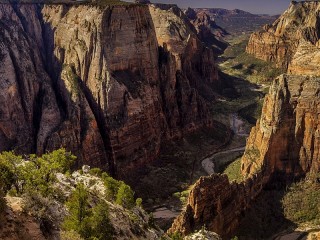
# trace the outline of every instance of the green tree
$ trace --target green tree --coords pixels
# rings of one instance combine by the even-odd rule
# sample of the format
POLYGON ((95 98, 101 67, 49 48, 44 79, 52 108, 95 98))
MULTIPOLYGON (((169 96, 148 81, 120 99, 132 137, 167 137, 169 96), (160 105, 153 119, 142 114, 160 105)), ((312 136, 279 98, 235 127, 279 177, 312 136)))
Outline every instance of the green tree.
POLYGON ((5 207, 6 203, 4 198, 7 192, 11 187, 12 184, 14 180, 14 177, 12 172, 9 167, 4 164, 1 161, 0 164, 0 213, 3 212, 5 207))
POLYGON ((107 174, 105 173, 103 173, 102 176, 103 181, 106 188, 106 198, 110 201, 115 201, 121 184, 120 182, 114 179, 107 174))
POLYGON ((63 228, 68 231, 72 231, 73 230, 79 233, 82 237, 87 238, 92 235, 90 228, 90 216, 92 215, 92 211, 89 204, 89 193, 83 184, 78 184, 78 185, 72 194, 69 200, 66 204, 68 208, 69 214, 65 219, 63 224, 63 228))
POLYGON ((60 172, 64 173, 70 169, 76 158, 70 153, 65 151, 65 149, 59 149, 51 153, 45 154, 38 158, 36 155, 30 155, 24 159, 22 156, 18 156, 11 152, 4 152, 0 154, 0 163, 8 168, 12 174, 12 184, 15 188, 17 193, 20 194, 24 193, 26 191, 38 191, 45 196, 47 196, 54 192, 52 188, 53 183, 56 178, 56 173, 60 172))
POLYGON ((142 198, 137 198, 136 201, 136 206, 142 208, 142 202, 143 202, 142 198))
POLYGON ((116 203, 126 208, 130 209, 134 207, 135 205, 134 197, 134 193, 130 187, 131 186, 126 185, 125 183, 121 182, 120 185, 119 189, 117 193, 116 199, 116 203))
POLYGON ((91 237, 101 240, 109 240, 113 239, 114 231, 113 225, 111 223, 109 216, 109 208, 106 202, 102 200, 101 202, 92 209, 93 213, 91 219, 91 229, 92 235, 91 237))

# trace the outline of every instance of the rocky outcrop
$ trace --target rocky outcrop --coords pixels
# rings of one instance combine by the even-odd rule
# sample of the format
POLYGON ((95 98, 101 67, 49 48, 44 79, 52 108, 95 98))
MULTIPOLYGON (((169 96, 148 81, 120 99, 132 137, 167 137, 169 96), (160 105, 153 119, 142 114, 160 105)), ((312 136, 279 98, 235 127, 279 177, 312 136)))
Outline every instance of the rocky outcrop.
POLYGON ((304 76, 282 75, 275 80, 270 89, 269 93, 265 99, 261 117, 257 124, 252 130, 247 142, 246 149, 242 159, 241 169, 245 180, 241 183, 229 182, 226 175, 213 175, 201 178, 195 185, 190 193, 186 210, 176 219, 169 232, 180 232, 186 235, 200 228, 205 225, 211 231, 216 232, 227 240, 237 228, 244 212, 252 205, 252 200, 256 198, 265 186, 283 185, 308 174, 315 175, 320 172, 320 121, 318 117, 320 113, 320 81, 319 77, 304 76))
POLYGON ((282 75, 275 79, 270 88, 269 93, 265 98, 261 117, 253 129, 247 141, 246 149, 241 161, 241 170, 245 180, 241 183, 230 183, 225 175, 213 175, 199 180, 191 191, 186 209, 176 220, 169 231, 187 234, 204 225, 211 231, 216 232, 228 240, 238 225, 243 213, 249 208, 253 201, 261 192, 265 188, 281 187, 295 180, 306 176, 318 178, 320 170, 320 94, 319 62, 318 17, 320 2, 305 2, 297 3, 293 2, 290 7, 280 19, 272 26, 265 27, 263 31, 252 35, 247 49, 263 59, 273 61, 282 66, 288 66, 288 74, 282 75), (295 17, 291 19, 293 13, 295 17))
POLYGON ((205 226, 208 230, 216 232, 224 238, 222 239, 229 239, 239 224, 241 217, 246 209, 250 206, 251 200, 255 198, 261 191, 263 186, 263 177, 260 173, 248 179, 244 182, 239 184, 235 182, 230 183, 226 175, 218 175, 214 174, 207 177, 201 177, 196 183, 190 192, 187 205, 185 211, 177 218, 175 220, 169 232, 169 233, 180 232, 184 235, 186 235, 205 226))
POLYGON ((139 5, 97 6, 90 4, 64 5, 0 4, 1 44, 1 70, 3 78, 1 84, 4 93, 1 95, 0 150, 15 150, 21 153, 34 152, 40 154, 63 146, 78 156, 78 165, 86 164, 105 168, 114 174, 117 168, 120 176, 125 174, 127 170, 151 161, 158 156, 161 142, 212 124, 208 116, 207 100, 214 100, 215 89, 219 87, 218 75, 212 51, 204 46, 197 37, 193 28, 179 8, 165 5, 139 5))
POLYGON ((320 32, 319 28, 320 18, 319 20, 320 4, 318 1, 303 1, 301 2, 291 2, 291 4, 287 11, 276 21, 271 25, 266 25, 264 29, 251 35, 247 48, 247 52, 260 59, 276 63, 280 67, 287 68, 290 63, 296 54, 300 55, 300 52, 306 50, 306 41, 315 46, 319 40, 320 32))
POLYGON ((186 15, 189 19, 192 24, 195 28, 197 32, 197 34, 200 40, 205 43, 209 47, 213 47, 214 51, 216 55, 222 54, 229 44, 222 39, 227 36, 229 33, 225 30, 217 25, 215 22, 205 11, 201 12, 201 11, 197 13, 194 9, 188 8, 185 12, 186 15))
POLYGON ((318 173, 320 170, 319 163, 320 145, 320 122, 318 118, 320 111, 319 107, 320 103, 319 93, 320 91, 320 80, 318 77, 304 76, 284 75, 276 79, 271 86, 269 94, 266 97, 261 118, 253 129, 247 142, 246 150, 242 160, 242 173, 250 176, 260 170, 264 171, 266 175, 276 174, 284 177, 289 180, 306 175, 308 173, 318 173))

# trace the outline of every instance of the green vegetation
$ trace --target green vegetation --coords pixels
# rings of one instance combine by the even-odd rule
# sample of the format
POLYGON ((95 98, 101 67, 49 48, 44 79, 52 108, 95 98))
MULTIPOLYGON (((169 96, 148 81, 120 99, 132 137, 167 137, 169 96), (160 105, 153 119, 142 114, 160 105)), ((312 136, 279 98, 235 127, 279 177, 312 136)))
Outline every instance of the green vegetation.
MULTIPOLYGON (((43 231, 47 233, 61 225, 64 231, 65 239, 114 239, 115 230, 110 219, 109 207, 112 206, 108 201, 120 205, 125 208, 126 215, 132 219, 132 224, 137 224, 141 221, 139 216, 135 212, 131 211, 135 206, 139 207, 139 212, 142 213, 142 198, 134 199, 134 193, 130 187, 123 182, 115 180, 106 173, 97 168, 93 168, 84 176, 80 176, 85 180, 75 181, 75 190, 72 185, 65 185, 66 180, 74 177, 73 173, 70 175, 70 169, 74 162, 76 157, 62 149, 61 149, 39 156, 34 155, 22 156, 16 155, 12 152, 3 152, 0 156, 0 212, 2 212, 5 206, 4 195, 11 194, 23 198, 23 210, 31 215, 38 220, 43 231), (100 191, 95 188, 95 185, 101 188, 104 184, 104 191, 100 191)), ((75 176, 82 175, 79 170, 75 176)), ((151 226, 146 223, 146 227, 151 226)))
POLYGON ((241 158, 239 158, 227 166, 223 173, 227 175, 229 179, 229 181, 232 181, 241 182, 243 178, 241 172, 241 158))
POLYGON ((67 202, 66 204, 69 210, 69 215, 64 219, 63 227, 65 231, 73 231, 79 234, 82 238, 87 239, 101 239, 106 240, 113 239, 114 229, 110 222, 109 213, 109 209, 107 203, 103 200, 92 208, 89 200, 93 200, 90 196, 89 192, 82 183, 78 185, 67 202))
POLYGON ((56 179, 56 173, 65 173, 70 170, 70 168, 74 162, 76 157, 71 154, 65 151, 65 149, 61 149, 52 152, 52 153, 45 154, 40 157, 33 155, 29 155, 25 160, 22 156, 18 156, 11 152, 3 152, 0 156, 0 164, 3 169, 7 169, 10 173, 6 173, 11 176, 6 178, 6 184, 7 188, 12 185, 13 185, 15 191, 19 196, 27 192, 38 192, 45 196, 55 195, 55 191, 53 184, 56 179))
POLYGON ((282 201, 284 212, 286 218, 297 224, 304 223, 320 224, 320 184, 315 181, 306 180, 302 181, 294 184, 289 188, 284 197, 282 201))
POLYGON ((116 203, 126 208, 130 209, 134 207, 135 206, 134 195, 133 191, 131 190, 130 186, 127 185, 122 182, 121 181, 119 189, 116 196, 116 203))
POLYGON ((192 184, 187 190, 181 192, 177 192, 173 194, 173 198, 174 197, 178 199, 179 199, 179 200, 183 206, 185 206, 187 202, 189 194, 193 186, 192 184))
POLYGON ((177 232, 174 233, 170 235, 169 236, 170 239, 173 240, 183 240, 183 237, 181 233, 177 232))
POLYGON ((220 66, 224 72, 233 76, 249 80, 251 82, 255 83, 270 82, 276 77, 284 72, 284 70, 276 67, 274 64, 258 59, 251 55, 245 52, 246 47, 248 42, 248 36, 241 36, 240 38, 234 39, 229 48, 225 52, 221 57, 227 59, 224 63, 220 65, 220 66))

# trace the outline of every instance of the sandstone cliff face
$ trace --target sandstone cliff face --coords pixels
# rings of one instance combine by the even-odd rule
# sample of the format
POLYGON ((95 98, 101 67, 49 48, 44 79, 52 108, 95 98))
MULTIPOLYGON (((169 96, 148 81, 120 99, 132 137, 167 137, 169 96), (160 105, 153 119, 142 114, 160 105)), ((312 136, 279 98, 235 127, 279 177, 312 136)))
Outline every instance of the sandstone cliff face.
POLYGON ((255 198, 261 191, 263 186, 261 183, 264 181, 262 175, 258 174, 251 178, 240 184, 234 182, 230 183, 226 175, 218 175, 214 174, 207 177, 201 177, 194 186, 190 193, 185 211, 177 218, 175 220, 169 232, 169 233, 180 232, 185 235, 190 233, 205 226, 208 230, 216 232, 224 238, 222 239, 230 239, 233 233, 238 226, 242 215, 246 209, 250 206, 251 200, 255 198))
POLYGON ((1 53, 1 62, 0 66, 1 70, 0 123, 0 151, 14 149, 20 152, 31 152, 36 150, 43 151, 43 144, 47 136, 59 125, 61 118, 50 79, 45 70, 42 59, 43 55, 44 45, 41 32, 41 24, 37 15, 37 11, 35 6, 28 6, 14 7, 8 4, 0 4, 1 43, 0 47, 1 53), (25 19, 29 20, 27 23, 25 19))
POLYGON ((190 8, 188 8, 185 12, 186 15, 189 19, 191 23, 194 27, 200 40, 205 43, 206 43, 206 45, 213 48, 216 55, 222 54, 229 44, 222 39, 229 33, 227 31, 217 25, 212 17, 210 17, 206 11, 200 11, 196 12, 196 11, 190 8))
POLYGON ((298 176, 304 176, 307 172, 316 173, 320 171, 319 165, 320 127, 320 122, 318 118, 320 113, 320 100, 319 96, 320 86, 320 82, 318 77, 312 77, 288 75, 284 75, 275 80, 265 100, 261 118, 253 129, 247 142, 246 151, 242 159, 242 172, 246 175, 250 175, 254 174, 260 169, 269 175, 276 173, 281 174, 287 178, 291 179, 298 176))
POLYGON ((252 202, 261 192, 263 188, 269 184, 283 184, 290 182, 299 177, 304 177, 307 173, 316 174, 320 172, 320 107, 320 78, 310 76, 282 75, 274 81, 265 100, 261 117, 257 124, 252 130, 247 142, 246 149, 242 159, 241 169, 245 179, 242 183, 229 182, 226 175, 214 175, 200 179, 195 185, 190 193, 186 210, 176 219, 169 232, 180 232, 186 235, 200 228, 204 225, 211 231, 216 232, 227 240, 237 228, 243 214, 250 206, 252 202))
POLYGON ((287 68, 289 64, 294 57, 295 54, 299 54, 300 51, 305 48, 305 41, 307 41, 314 45, 319 41, 320 32, 319 27, 319 21, 320 3, 316 1, 306 1, 302 2, 292 2, 288 10, 276 21, 271 25, 266 25, 264 29, 251 35, 247 48, 247 52, 254 55, 260 59, 276 63, 280 67, 287 68))
POLYGON ((212 51, 204 46, 198 39, 191 24, 187 22, 181 10, 176 7, 131 5, 127 6, 100 7, 85 5, 46 5, 42 7, 35 5, 20 5, 0 4, 0 17, 2 39, 1 44, 2 78, 1 83, 4 93, 1 97, 0 145, 2 150, 16 149, 20 152, 34 152, 39 153, 61 147, 65 147, 79 157, 78 165, 85 164, 107 168, 114 173, 118 168, 121 176, 127 170, 155 159, 159 153, 161 141, 181 136, 184 132, 193 131, 199 127, 211 125, 205 100, 214 100, 214 90, 219 84, 217 71, 212 51), (200 89, 208 89, 204 94, 199 94, 200 89))
POLYGON ((275 62, 281 66, 288 66, 288 74, 282 75, 275 79, 265 100, 261 116, 248 138, 245 152, 242 158, 241 170, 245 180, 240 184, 228 182, 226 176, 213 175, 199 180, 190 193, 186 210, 177 218, 169 231, 173 232, 178 231, 187 234, 206 225, 209 230, 217 232, 227 240, 237 227, 242 213, 252 204, 252 200, 256 198, 264 187, 285 184, 308 174, 317 176, 320 170, 320 107, 319 48, 319 31, 318 18, 320 6, 319 2, 302 2, 293 4, 274 25, 266 27, 262 32, 252 34, 247 50, 262 59, 275 62))

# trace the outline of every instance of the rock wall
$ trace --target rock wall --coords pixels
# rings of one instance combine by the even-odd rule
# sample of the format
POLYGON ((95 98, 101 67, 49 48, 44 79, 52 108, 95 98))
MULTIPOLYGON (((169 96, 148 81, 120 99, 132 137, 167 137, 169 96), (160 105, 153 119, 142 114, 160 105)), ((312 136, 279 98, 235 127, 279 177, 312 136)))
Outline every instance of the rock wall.
POLYGON ((320 88, 320 77, 307 76, 283 75, 275 80, 272 85, 269 93, 266 97, 262 112, 262 115, 256 126, 252 130, 248 140, 245 153, 242 159, 242 171, 244 175, 251 175, 262 169, 269 175, 276 173, 278 175, 283 176, 289 180, 303 176, 310 172, 315 173, 319 173, 320 155, 320 117, 320 100, 319 96, 320 88))
POLYGON ((214 174, 207 177, 201 177, 196 183, 190 192, 186 208, 181 215, 177 217, 168 232, 170 233, 179 232, 186 235, 200 229, 204 226, 209 230, 218 233, 224 239, 229 239, 238 226, 242 216, 247 208, 250 207, 251 202, 262 190, 264 178, 262 174, 257 174, 244 182, 239 184, 235 182, 230 183, 226 175, 220 175, 214 174))
POLYGON ((308 174, 315 175, 320 172, 320 97, 320 77, 304 76, 282 75, 274 81, 265 100, 261 117, 257 124, 252 130, 247 142, 246 149, 242 159, 241 170, 245 180, 241 183, 229 182, 226 175, 213 175, 201 178, 195 185, 189 195, 187 207, 183 212, 174 222, 169 232, 180 232, 186 235, 205 226, 208 230, 216 232, 225 239, 229 239, 237 228, 243 215, 264 187, 285 184, 308 174))
POLYGON ((0 4, 1 44, 1 89, 0 150, 15 150, 21 153, 41 153, 62 147, 66 148, 78 156, 78 165, 86 164, 109 169, 111 173, 123 176, 128 170, 151 161, 159 155, 161 141, 179 137, 186 133, 212 124, 208 113, 207 102, 214 100, 215 91, 220 85, 212 51, 201 43, 183 14, 176 6, 135 5, 104 7, 84 4, 72 5, 0 4))
POLYGON ((320 107, 319 48, 319 34, 320 28, 318 24, 320 4, 316 2, 308 2, 292 3, 290 7, 276 23, 260 32, 252 34, 247 50, 262 59, 275 62, 281 66, 288 66, 288 73, 280 76, 273 81, 268 94, 265 98, 261 117, 253 128, 247 141, 246 149, 241 161, 241 170, 245 180, 241 183, 229 182, 225 175, 214 175, 200 179, 191 191, 185 211, 176 219, 169 232, 180 232, 186 235, 195 230, 199 229, 204 225, 211 231, 217 232, 225 239, 229 239, 238 225, 242 215, 260 193, 263 188, 268 187, 282 186, 307 175, 318 177, 320 170, 320 107))
POLYGON ((315 44, 318 42, 320 34, 319 25, 320 21, 319 17, 320 7, 320 3, 317 1, 304 1, 300 2, 292 2, 287 10, 271 25, 266 25, 264 29, 251 35, 247 48, 247 52, 260 59, 276 63, 280 67, 287 68, 295 54, 300 51, 301 47, 298 45, 303 45, 305 40, 315 44))
POLYGON ((216 24, 213 18, 209 16, 209 14, 205 11, 200 11, 196 12, 196 11, 190 8, 184 11, 186 15, 191 23, 194 27, 200 40, 205 43, 208 47, 212 47, 214 49, 214 53, 217 55, 222 54, 224 51, 228 46, 228 44, 223 38, 229 34, 227 31, 216 24))

